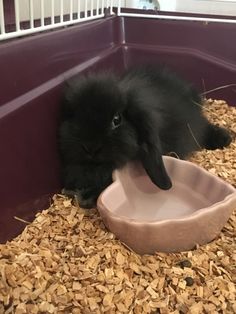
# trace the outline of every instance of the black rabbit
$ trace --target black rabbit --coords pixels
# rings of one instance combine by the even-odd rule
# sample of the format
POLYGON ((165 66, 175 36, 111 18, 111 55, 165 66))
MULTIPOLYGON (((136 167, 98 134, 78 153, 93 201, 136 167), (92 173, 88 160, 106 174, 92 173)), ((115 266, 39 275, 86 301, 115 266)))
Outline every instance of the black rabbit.
POLYGON ((231 138, 227 130, 211 124, 202 114, 202 99, 192 86, 164 67, 158 68, 148 66, 140 68, 129 70, 122 77, 118 78, 109 73, 91 74, 72 81, 68 84, 62 109, 62 119, 60 127, 59 141, 64 183, 65 193, 76 195, 82 207, 91 207, 95 205, 98 195, 112 182, 112 170, 124 166, 127 162, 135 159, 141 161, 147 173, 155 184, 162 189, 170 189, 172 184, 163 164, 162 155, 172 152, 183 158, 187 157, 191 152, 204 148, 211 149, 222 148, 230 144, 231 138))

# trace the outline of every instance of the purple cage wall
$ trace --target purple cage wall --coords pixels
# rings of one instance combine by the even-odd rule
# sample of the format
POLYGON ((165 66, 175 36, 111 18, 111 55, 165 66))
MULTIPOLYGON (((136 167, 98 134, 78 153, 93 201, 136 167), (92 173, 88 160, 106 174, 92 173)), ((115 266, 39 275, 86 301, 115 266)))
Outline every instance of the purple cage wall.
MULTIPOLYGON (((127 66, 144 63, 165 63, 172 67, 184 77, 192 82, 201 90, 209 90, 216 87, 228 84, 236 83, 236 43, 235 39, 236 25, 220 23, 207 23, 184 21, 168 21, 155 19, 122 17, 113 16, 99 20, 29 37, 18 39, 0 44, 0 84, 1 88, 0 99, 0 136, 1 140, 0 173, 0 242, 5 242, 20 233, 25 225, 13 218, 17 216, 26 220, 32 220, 36 212, 48 206, 52 195, 61 190, 60 169, 57 151, 57 128, 59 108, 64 80, 82 72, 90 70, 112 69, 118 73, 123 71, 127 66)), ((226 100, 231 105, 236 105, 236 94, 233 87, 212 92, 209 97, 226 100)))

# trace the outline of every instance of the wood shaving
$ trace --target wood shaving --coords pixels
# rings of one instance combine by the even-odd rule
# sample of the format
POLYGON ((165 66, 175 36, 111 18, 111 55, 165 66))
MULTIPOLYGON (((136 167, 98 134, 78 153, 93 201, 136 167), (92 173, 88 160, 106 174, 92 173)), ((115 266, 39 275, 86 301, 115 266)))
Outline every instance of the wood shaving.
MULTIPOLYGON (((96 210, 87 211, 72 204, 71 200, 61 195, 56 195, 50 208, 37 214, 35 219, 17 238, 0 246, 0 313, 31 314, 42 313, 75 314, 108 313, 132 313, 136 314, 151 313, 171 314, 236 313, 236 243, 235 239, 236 221, 235 212, 231 217, 217 239, 210 243, 191 251, 175 254, 156 253, 152 256, 147 255, 141 256, 130 250, 106 230, 100 217, 96 210)), ((204 150, 193 155, 191 160, 236 186, 236 144, 235 139, 231 145, 223 150, 209 151, 204 150)), ((236 132, 236 108, 230 107, 223 101, 208 100, 205 111, 207 115, 214 123, 222 125, 236 132)))

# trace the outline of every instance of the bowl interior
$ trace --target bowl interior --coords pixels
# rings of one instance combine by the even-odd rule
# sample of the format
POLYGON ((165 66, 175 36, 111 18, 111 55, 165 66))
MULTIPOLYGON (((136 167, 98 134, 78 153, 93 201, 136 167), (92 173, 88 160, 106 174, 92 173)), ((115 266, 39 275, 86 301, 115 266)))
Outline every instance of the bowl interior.
POLYGON ((229 195, 235 191, 233 187, 201 168, 191 163, 170 157, 164 157, 164 162, 169 175, 172 179, 173 187, 169 190, 165 191, 160 189, 151 182, 145 171, 139 163, 132 163, 120 170, 115 171, 114 176, 114 183, 106 189, 102 195, 101 200, 104 206, 110 211, 119 216, 129 219, 134 219, 140 221, 157 221, 181 218, 188 216, 201 209, 207 208, 216 203, 222 201, 229 195))

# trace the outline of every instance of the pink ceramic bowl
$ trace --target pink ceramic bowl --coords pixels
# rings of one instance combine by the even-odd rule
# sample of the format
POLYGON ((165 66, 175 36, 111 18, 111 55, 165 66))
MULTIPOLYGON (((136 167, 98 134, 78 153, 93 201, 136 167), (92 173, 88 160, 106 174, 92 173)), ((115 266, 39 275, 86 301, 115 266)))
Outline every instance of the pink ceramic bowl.
POLYGON ((172 180, 173 186, 170 190, 165 191, 160 189, 153 184, 139 163, 135 163, 129 164, 121 170, 115 171, 113 175, 114 181, 100 196, 98 200, 97 206, 105 225, 112 232, 123 242, 139 254, 152 254, 158 251, 163 252, 177 252, 190 250, 198 244, 200 245, 205 244, 211 241, 218 235, 230 216, 236 206, 236 190, 229 184, 194 164, 190 162, 164 156, 164 162, 167 170, 172 180))

